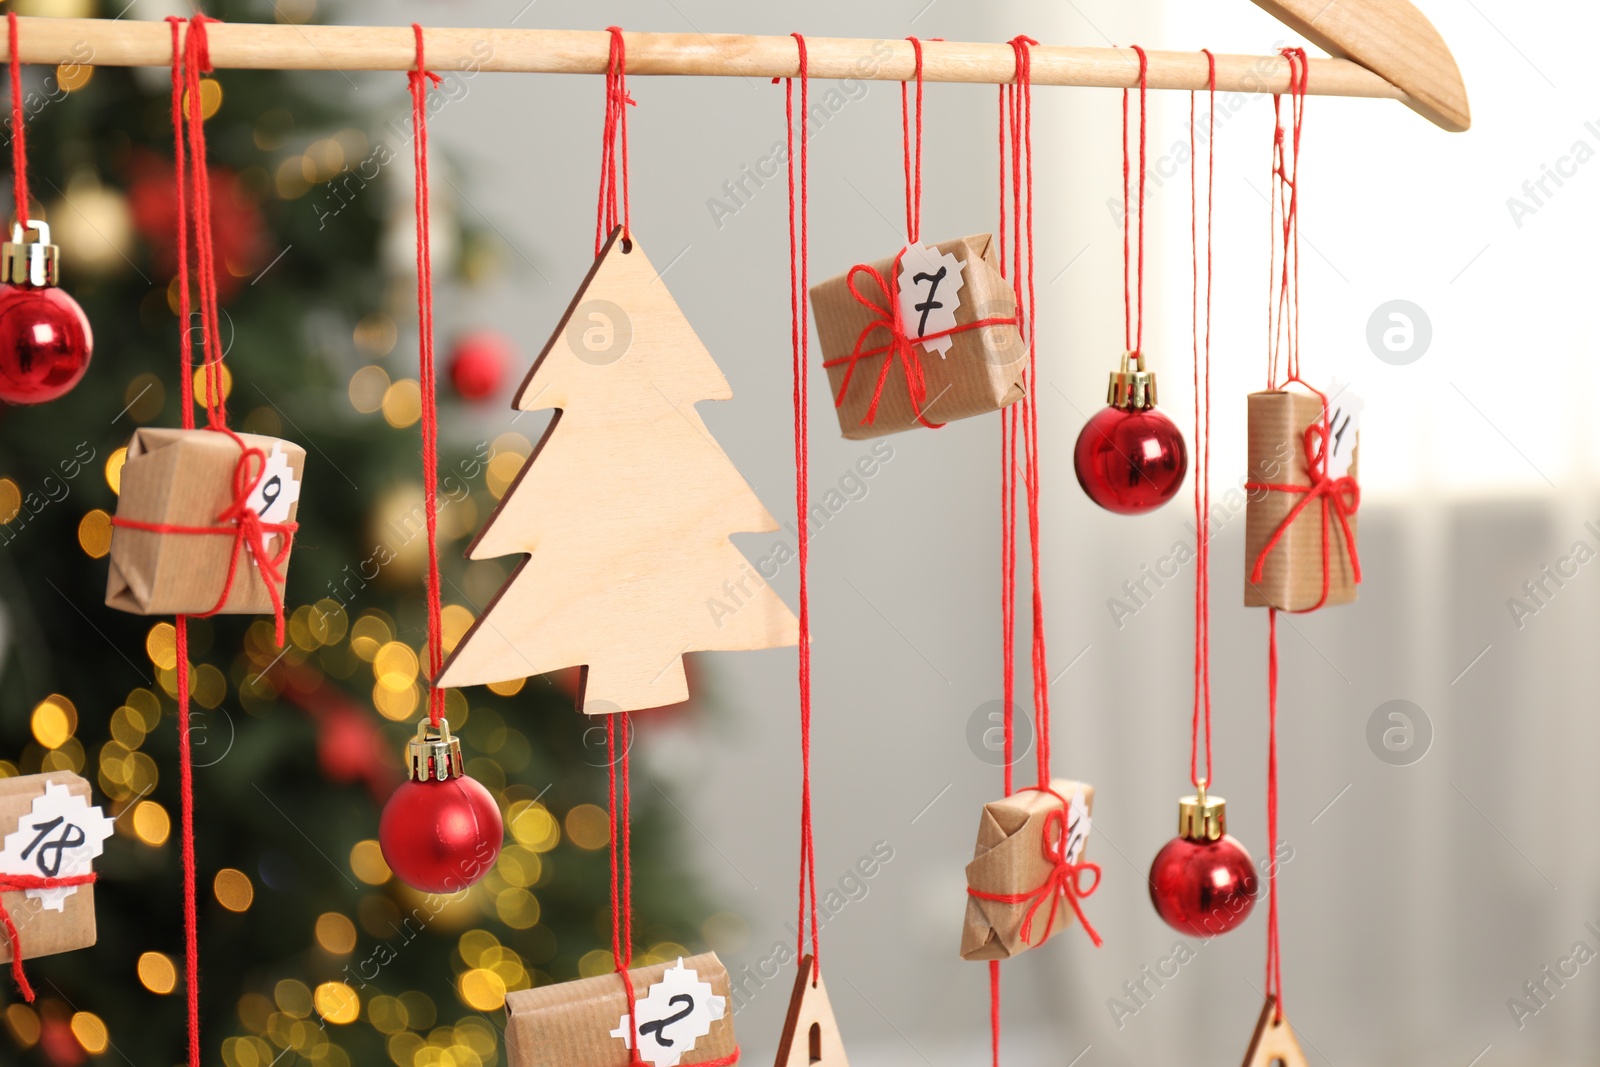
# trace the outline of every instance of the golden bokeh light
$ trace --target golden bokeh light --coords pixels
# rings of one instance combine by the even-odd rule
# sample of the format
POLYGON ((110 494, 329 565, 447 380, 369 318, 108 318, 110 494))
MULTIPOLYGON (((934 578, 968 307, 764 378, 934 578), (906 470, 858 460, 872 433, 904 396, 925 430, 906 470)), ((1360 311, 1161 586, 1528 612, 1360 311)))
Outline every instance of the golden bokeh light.
POLYGON ((560 839, 560 827, 554 816, 538 801, 516 801, 507 809, 505 822, 516 842, 535 853, 547 852, 555 848, 560 839))
POLYGON ((489 461, 485 476, 485 484, 496 499, 500 499, 516 478, 525 465, 525 457, 515 452, 502 452, 497 454, 489 461))
POLYGON ((108 485, 114 493, 120 494, 121 473, 127 457, 127 447, 119 447, 108 455, 104 469, 104 474, 108 485))
POLYGON ((489 683, 486 687, 498 695, 507 697, 516 695, 525 687, 527 678, 518 678, 499 682, 489 683))
POLYGON ((10 478, 0 478, 0 525, 8 524, 15 519, 21 510, 22 496, 19 488, 16 482, 10 478))
POLYGON ((70 1028, 73 1035, 85 1051, 92 1055, 99 1055, 105 1052, 110 1043, 109 1032, 104 1022, 95 1014, 80 1010, 71 1017, 70 1028))
MULTIPOLYGON (((143 800, 135 806, 131 815, 131 824, 138 839, 151 846, 159 846, 165 843, 170 835, 171 825, 170 817, 162 805, 152 800, 143 800)), ((136 752, 135 757, 144 755, 136 752)))
POLYGON ((303 1019, 309 1017, 314 1008, 311 990, 303 983, 294 979, 285 979, 279 981, 274 988, 274 999, 280 1011, 297 1019, 303 1019))
POLYGON ((354 924, 347 916, 333 911, 319 915, 315 925, 315 938, 323 950, 336 955, 344 955, 354 951, 357 936, 354 924))
POLYGON ((458 992, 464 1004, 478 1011, 493 1011, 503 1007, 507 990, 504 980, 494 971, 482 968, 475 968, 462 974, 459 980, 458 992))
POLYGON ((20 1048, 27 1049, 37 1043, 41 1030, 41 1022, 36 1012, 25 1004, 12 1002, 5 1010, 3 1017, 6 1027, 20 1048))
POLYGON ((609 844, 611 836, 608 814, 598 806, 591 804, 581 804, 569 810, 565 820, 566 836, 579 848, 592 851, 604 848, 609 844))
POLYGON ((73 62, 57 64, 55 72, 57 82, 62 89, 69 93, 76 91, 87 85, 93 76, 95 68, 91 65, 73 62))
POLYGON ((366 839, 356 843, 352 848, 350 854, 350 864, 352 872, 358 879, 370 885, 380 885, 386 883, 393 875, 383 857, 379 843, 373 839, 366 839))
POLYGON ((177 974, 174 962, 169 956, 159 952, 147 951, 138 958, 137 971, 140 982, 149 991, 163 995, 172 993, 177 983, 177 974))
POLYGON ((350 642, 352 650, 358 657, 371 662, 381 647, 391 641, 394 635, 393 625, 386 615, 376 610, 369 610, 357 618, 350 628, 350 642))
POLYGON ((106 511, 99 509, 92 509, 83 516, 78 527, 77 535, 80 546, 90 558, 97 559, 105 557, 109 552, 112 536, 112 526, 111 517, 106 511))
POLYGON ((419 383, 414 379, 405 378, 393 381, 385 392, 381 403, 381 407, 385 420, 395 429, 403 429, 414 425, 421 418, 421 393, 419 383))
POLYGON ((48 749, 61 748, 77 729, 78 719, 76 708, 68 698, 59 694, 51 694, 33 708, 30 724, 34 738, 39 744, 48 749))
MULTIPOLYGON (((208 365, 202 365, 193 372, 193 385, 195 404, 203 407, 215 402, 212 398, 214 390, 208 375, 208 365)), ((221 399, 225 400, 230 396, 233 383, 231 371, 225 363, 220 363, 217 368, 220 372, 220 387, 221 399)))
POLYGON ((176 632, 172 623, 160 622, 151 627, 147 635, 145 643, 146 652, 152 663, 159 669, 169 671, 176 670, 176 632))
POLYGON ((242 871, 232 868, 223 868, 216 873, 213 882, 213 890, 217 900, 224 908, 237 913, 247 911, 253 902, 254 888, 249 876, 242 871))
POLYGON ((366 414, 375 413, 382 408, 391 380, 387 372, 383 367, 373 364, 369 364, 358 369, 352 376, 348 385, 348 395, 353 408, 357 411, 366 414))
POLYGON ((383 312, 374 312, 364 317, 358 322, 353 331, 353 341, 358 350, 372 358, 380 358, 389 354, 394 348, 398 339, 398 327, 393 317, 383 312))
POLYGON ((313 995, 314 1006, 318 1015, 328 1022, 340 1025, 352 1024, 359 1018, 360 1000, 354 989, 342 982, 331 981, 319 984, 313 995))

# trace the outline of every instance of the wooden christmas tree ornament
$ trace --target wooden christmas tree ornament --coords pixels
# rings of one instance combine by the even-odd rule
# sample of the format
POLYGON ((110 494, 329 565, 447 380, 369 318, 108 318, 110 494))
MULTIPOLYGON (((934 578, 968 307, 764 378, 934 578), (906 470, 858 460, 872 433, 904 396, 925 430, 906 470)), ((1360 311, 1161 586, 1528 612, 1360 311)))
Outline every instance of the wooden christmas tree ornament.
POLYGON ((560 409, 529 459, 466 554, 474 560, 529 553, 450 656, 434 684, 451 687, 507 681, 578 665, 584 667, 578 707, 589 714, 637 710, 679 703, 689 696, 681 655, 687 651, 763 649, 797 644, 799 623, 728 538, 731 532, 771 532, 780 529, 704 426, 694 406, 697 401, 731 399, 731 389, 639 245, 616 229, 513 400, 518 411, 560 409))
POLYGON ((1268 995, 1241 1067, 1309 1067, 1288 1019, 1278 1009, 1276 999, 1268 995))
POLYGON ((814 957, 807 955, 801 960, 775 1062, 775 1067, 807 1067, 818 1064, 828 1067, 848 1067, 848 1061, 829 998, 814 957))

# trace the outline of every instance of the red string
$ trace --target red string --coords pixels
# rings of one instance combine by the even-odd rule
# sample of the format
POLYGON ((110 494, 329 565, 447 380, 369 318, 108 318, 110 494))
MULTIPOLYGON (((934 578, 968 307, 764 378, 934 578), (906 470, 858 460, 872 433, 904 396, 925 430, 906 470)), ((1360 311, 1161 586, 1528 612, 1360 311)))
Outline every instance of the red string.
MULTIPOLYGON (((416 66, 407 76, 412 105, 413 145, 415 188, 414 194, 422 453, 428 564, 426 581, 429 671, 430 680, 438 677, 443 665, 442 597, 437 538, 437 450, 438 428, 431 266, 431 232, 426 103, 428 84, 439 85, 440 78, 426 69, 423 28, 413 22, 416 66)), ((445 713, 446 691, 430 683, 429 714, 431 725, 437 729, 445 713)))
POLYGON ((18 38, 18 16, 13 10, 7 13, 9 45, 12 124, 12 150, 16 223, 27 229, 31 206, 27 174, 24 103, 20 70, 21 66, 18 38))
MULTIPOLYGON (((10 875, 0 872, 0 893, 26 893, 27 889, 60 889, 69 886, 89 886, 97 877, 91 872, 84 875, 69 875, 59 878, 46 878, 39 875, 10 875)), ((0 925, 5 926, 6 944, 11 944, 11 981, 16 982, 16 989, 28 1003, 34 1003, 34 989, 27 979, 27 974, 22 967, 22 936, 5 904, 0 904, 0 925)))
POLYGON ((1208 60, 1209 118, 1207 136, 1207 185, 1205 239, 1205 322, 1203 335, 1200 326, 1200 288, 1197 161, 1195 92, 1190 93, 1191 168, 1192 332, 1194 351, 1196 470, 1194 497, 1196 523, 1195 685, 1191 740, 1191 782, 1201 791, 1213 778, 1212 723, 1209 628, 1210 446, 1211 384, 1210 380, 1215 146, 1216 60, 1210 49, 1202 49, 1208 60), (1205 754, 1205 775, 1200 774, 1199 756, 1202 728, 1205 754))
POLYGON ((1139 169, 1137 185, 1137 212, 1138 216, 1136 282, 1129 276, 1136 263, 1130 259, 1131 230, 1133 211, 1133 187, 1129 146, 1129 90, 1122 90, 1122 130, 1124 214, 1125 349, 1136 354, 1142 352, 1144 273, 1144 229, 1145 215, 1147 116, 1146 98, 1148 75, 1148 57, 1142 46, 1132 45, 1139 59, 1139 169))
POLYGON ((915 58, 914 78, 916 85, 915 112, 915 147, 912 146, 912 125, 908 110, 908 86, 905 81, 900 84, 901 94, 903 137, 903 157, 906 188, 905 193, 906 227, 908 243, 915 244, 920 241, 920 229, 922 190, 923 104, 924 89, 922 44, 916 36, 906 38, 912 45, 915 58))
POLYGON ((1283 1002, 1279 932, 1279 901, 1277 885, 1278 861, 1278 759, 1277 736, 1278 686, 1279 669, 1277 637, 1277 609, 1269 607, 1268 688, 1269 735, 1267 777, 1267 825, 1269 856, 1267 872, 1268 902, 1268 918, 1265 987, 1266 995, 1275 1001, 1278 1018, 1282 1017, 1283 1002))
MULTIPOLYGON (((809 111, 808 51, 803 35, 796 33, 802 128, 797 138, 795 126, 794 78, 785 79, 785 107, 788 184, 788 227, 790 258, 793 427, 796 474, 795 485, 797 528, 804 531, 809 513, 809 409, 808 400, 809 334, 805 306, 808 283, 809 158, 803 122, 809 111)), ((802 769, 802 785, 797 917, 797 957, 805 956, 807 913, 809 908, 811 957, 815 960, 813 984, 821 973, 811 787, 811 642, 808 579, 809 537, 801 536, 798 543, 799 627, 798 679, 802 769)))
POLYGON ((611 36, 605 87, 606 94, 600 184, 598 200, 595 251, 597 257, 606 239, 621 223, 624 240, 631 233, 628 180, 627 106, 635 104, 626 89, 626 52, 623 31, 616 25, 607 28, 611 36))
POLYGON ((1280 51, 1289 67, 1289 89, 1291 96, 1291 131, 1285 131, 1282 113, 1282 94, 1274 94, 1275 128, 1273 142, 1269 217, 1272 241, 1270 263, 1269 305, 1268 390, 1276 389, 1299 376, 1298 222, 1300 202, 1298 167, 1309 71, 1307 56, 1303 48, 1285 48, 1280 51), (1280 363, 1285 373, 1284 383, 1279 382, 1280 363))

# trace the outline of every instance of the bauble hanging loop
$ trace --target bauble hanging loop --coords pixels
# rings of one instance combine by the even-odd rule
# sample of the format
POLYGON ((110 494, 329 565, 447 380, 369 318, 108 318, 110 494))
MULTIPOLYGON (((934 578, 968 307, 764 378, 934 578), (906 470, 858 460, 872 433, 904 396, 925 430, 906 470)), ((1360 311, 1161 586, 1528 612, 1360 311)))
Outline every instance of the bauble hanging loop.
POLYGON ((1108 390, 1108 406, 1094 415, 1079 434, 1074 451, 1074 470, 1085 493, 1099 506, 1120 514, 1138 514, 1158 508, 1176 495, 1184 480, 1189 458, 1181 430, 1156 407, 1156 376, 1145 368, 1143 352, 1131 351, 1123 353, 1120 369, 1111 372, 1108 390))
POLYGON ((19 220, 13 224, 11 240, 0 244, 0 401, 17 405, 37 404, 56 399, 73 388, 86 372, 93 346, 92 331, 86 315, 74 299, 56 287, 59 275, 59 248, 50 241, 49 225, 38 219, 19 220))
POLYGON ((1221 797, 1208 797, 1202 785, 1196 794, 1179 799, 1179 835, 1162 848, 1154 860, 1149 875, 1150 899, 1163 920, 1179 932, 1209 938, 1233 929, 1245 921, 1253 907, 1258 886, 1256 868, 1245 846, 1226 833, 1225 802, 1221 797))

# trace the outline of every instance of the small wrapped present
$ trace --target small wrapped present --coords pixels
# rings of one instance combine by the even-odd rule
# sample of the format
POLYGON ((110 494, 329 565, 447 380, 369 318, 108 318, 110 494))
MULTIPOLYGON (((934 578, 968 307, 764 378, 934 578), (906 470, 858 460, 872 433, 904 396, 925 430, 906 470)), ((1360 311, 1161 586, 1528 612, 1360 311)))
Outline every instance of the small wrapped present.
POLYGON ((0 779, 0 833, 5 834, 0 849, 0 921, 6 932, 0 944, 0 962, 10 962, 16 985, 28 1002, 35 999, 20 961, 87 947, 96 943, 92 865, 113 829, 112 820, 91 803, 89 782, 71 772, 56 772, 0 779))
POLYGON ((936 427, 950 421, 1001 409, 1023 398, 1027 351, 1021 334, 1014 291, 992 255, 993 236, 979 234, 930 246, 910 245, 893 258, 851 268, 848 272, 812 287, 810 300, 844 438, 871 438, 921 426, 936 427))
POLYGON ((657 1067, 723 1066, 737 1062, 737 1053, 727 971, 713 952, 694 957, 630 970, 638 1023, 630 1019, 625 987, 620 975, 610 974, 508 993, 506 1000, 505 1044, 508 1067, 628 1067, 635 1034, 639 1044, 639 1060, 657 1067))
POLYGON ((1275 390, 1252 393, 1248 398, 1248 467, 1245 545, 1244 606, 1267 606, 1287 611, 1303 611, 1355 601, 1361 577, 1357 541, 1359 430, 1355 421, 1360 402, 1342 394, 1335 397, 1325 421, 1323 396, 1310 392, 1275 390))
POLYGON ((298 445, 274 438, 221 431, 140 428, 129 442, 113 524, 107 606, 139 615, 282 614, 282 595, 297 513, 306 452, 298 445))
POLYGON ((1049 789, 1026 789, 984 806, 973 860, 967 866, 968 895, 961 947, 963 960, 1007 959, 1042 943, 1066 927, 1075 915, 1097 947, 1101 940, 1081 911, 1080 901, 1098 888, 1101 868, 1080 859, 1089 832, 1094 786, 1065 779, 1053 781, 1049 789))

